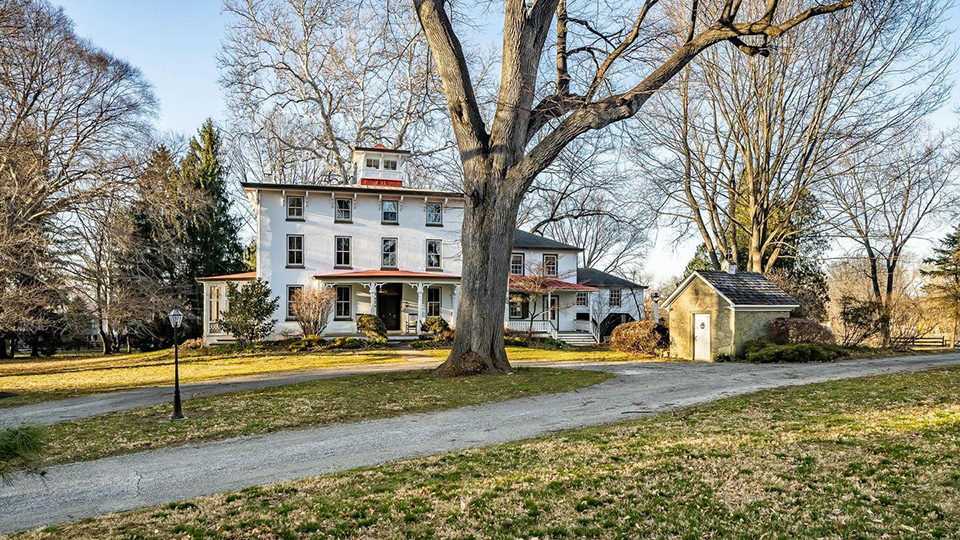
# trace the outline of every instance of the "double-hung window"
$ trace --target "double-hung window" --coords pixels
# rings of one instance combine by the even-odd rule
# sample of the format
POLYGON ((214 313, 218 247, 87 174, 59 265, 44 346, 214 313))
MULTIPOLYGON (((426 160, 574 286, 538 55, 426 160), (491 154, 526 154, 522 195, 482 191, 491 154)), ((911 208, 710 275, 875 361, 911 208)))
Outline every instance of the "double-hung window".
POLYGON ((292 320, 296 318, 295 304, 297 297, 303 290, 303 285, 287 285, 287 312, 286 317, 288 320, 292 320))
POLYGON ((334 221, 348 223, 352 221, 353 200, 348 198, 337 198, 335 201, 336 212, 334 221))
POLYGON ((609 292, 609 303, 608 301, 610 307, 620 307, 622 302, 622 291, 619 289, 611 289, 609 292))
POLYGON ((397 268, 397 238, 382 238, 381 261, 381 266, 384 268, 397 268))
POLYGON ((511 293, 509 301, 509 319, 526 319, 529 315, 529 305, 528 298, 525 294, 519 293, 511 293))
POLYGON ((432 287, 427 289, 427 317, 437 317, 441 316, 441 289, 437 287, 432 287))
POLYGON ((288 221, 302 221, 304 218, 304 196, 286 196, 286 209, 287 211, 286 216, 288 221))
POLYGON ((426 269, 437 270, 442 268, 442 245, 441 240, 431 239, 426 241, 426 269))
POLYGON ((335 267, 347 268, 351 267, 351 237, 343 236, 337 236, 335 239, 335 267))
POLYGON ((588 292, 578 292, 576 296, 576 306, 588 306, 588 292))
POLYGON ((384 158, 382 161, 383 166, 383 170, 388 171, 396 171, 398 167, 398 163, 396 159, 388 158, 384 158))
POLYGON ((551 296, 549 302, 549 319, 552 321, 556 321, 558 317, 559 305, 557 296, 551 296))
POLYGON ((443 207, 442 203, 436 202, 428 202, 426 205, 426 226, 442 226, 443 220, 443 207))
POLYGON ((350 319, 352 314, 351 305, 351 286, 336 286, 335 319, 350 319))
POLYGON ((379 158, 368 157, 365 161, 366 168, 371 169, 380 169, 380 162, 379 158))
POLYGON ((394 200, 386 200, 382 202, 382 223, 387 224, 398 224, 398 208, 399 202, 394 200))
POLYGON ((524 275, 524 269, 525 263, 524 258, 524 254, 520 253, 513 253, 511 256, 510 273, 514 275, 524 275))
POLYGON ((558 256, 554 254, 544 254, 543 257, 543 270, 546 276, 554 277, 558 275, 558 256))
POLYGON ((303 235, 287 235, 287 267, 303 267, 304 263, 304 239, 303 235))

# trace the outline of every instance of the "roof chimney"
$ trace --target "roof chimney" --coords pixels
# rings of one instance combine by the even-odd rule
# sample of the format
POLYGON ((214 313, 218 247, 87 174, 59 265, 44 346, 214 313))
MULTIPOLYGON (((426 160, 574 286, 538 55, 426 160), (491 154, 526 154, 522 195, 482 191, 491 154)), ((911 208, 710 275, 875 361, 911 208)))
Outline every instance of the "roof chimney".
POLYGON ((728 257, 721 262, 721 269, 732 275, 737 273, 737 266, 735 262, 733 262, 732 257, 728 257))

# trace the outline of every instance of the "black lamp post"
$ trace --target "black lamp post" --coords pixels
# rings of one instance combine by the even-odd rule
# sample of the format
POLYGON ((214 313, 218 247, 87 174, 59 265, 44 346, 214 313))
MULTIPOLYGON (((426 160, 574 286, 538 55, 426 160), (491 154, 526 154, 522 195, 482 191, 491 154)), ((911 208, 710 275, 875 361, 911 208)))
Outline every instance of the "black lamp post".
POLYGON ((184 418, 182 413, 179 380, 178 349, 178 331, 182 322, 183 314, 178 308, 174 308, 169 314, 169 320, 174 332, 175 364, 175 377, 174 400, 174 410, 170 420, 179 420, 184 418))
POLYGON ((659 323, 659 318, 658 307, 661 296, 658 292, 653 292, 650 297, 654 304, 654 320, 659 323))

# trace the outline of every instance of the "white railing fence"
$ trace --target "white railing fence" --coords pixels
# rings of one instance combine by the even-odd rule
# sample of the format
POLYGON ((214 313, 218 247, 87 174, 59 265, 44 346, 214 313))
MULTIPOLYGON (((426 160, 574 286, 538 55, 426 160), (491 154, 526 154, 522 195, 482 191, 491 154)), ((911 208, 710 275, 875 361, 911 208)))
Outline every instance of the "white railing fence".
MULTIPOLYGON (((556 336, 556 329, 553 324, 553 321, 545 320, 534 320, 532 323, 532 330, 533 334, 547 334, 554 337, 556 336)), ((505 326, 508 330, 518 332, 529 332, 531 329, 531 320, 509 320, 505 322, 505 326)))

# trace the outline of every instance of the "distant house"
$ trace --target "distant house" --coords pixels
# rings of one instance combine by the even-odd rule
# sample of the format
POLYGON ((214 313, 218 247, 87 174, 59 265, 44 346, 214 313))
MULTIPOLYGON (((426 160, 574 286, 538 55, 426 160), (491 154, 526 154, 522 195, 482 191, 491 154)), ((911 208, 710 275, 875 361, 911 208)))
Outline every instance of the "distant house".
POLYGON ((758 273, 748 272, 737 272, 735 265, 730 265, 728 271, 693 271, 661 305, 669 312, 670 348, 672 356, 697 360, 712 361, 721 353, 735 357, 741 355, 744 342, 762 337, 766 334, 768 324, 775 319, 787 317, 800 304, 776 285, 758 273))
POLYGON ((591 295, 582 294, 577 297, 577 321, 591 321, 598 326, 598 332, 601 338, 608 338, 619 324, 644 319, 644 295, 647 287, 630 281, 624 278, 592 268, 577 268, 577 283, 596 288, 597 292, 591 295))
MULTIPOLYGON (((200 278, 204 286, 204 343, 220 344, 234 341, 218 325, 222 313, 228 310, 227 283, 242 284, 258 278, 265 280, 282 303, 271 340, 299 334, 300 330, 291 313, 291 299, 303 288, 328 287, 336 292, 336 305, 324 335, 357 335, 356 318, 364 313, 379 315, 388 329, 388 339, 411 339, 417 337, 423 319, 440 316, 455 328, 461 281, 461 229, 465 196, 461 192, 414 188, 404 186, 403 164, 409 152, 379 147, 355 147, 352 160, 353 179, 348 183, 316 185, 241 183, 255 216, 257 267, 255 272, 200 278)), ((558 338, 574 343, 595 343, 600 337, 595 326, 577 320, 580 296, 598 294, 598 288, 578 282, 577 259, 581 248, 518 230, 510 253, 510 298, 504 298, 504 328, 558 338), (547 309, 533 309, 530 294, 518 286, 534 272, 546 276, 547 293, 537 301, 547 309)))

